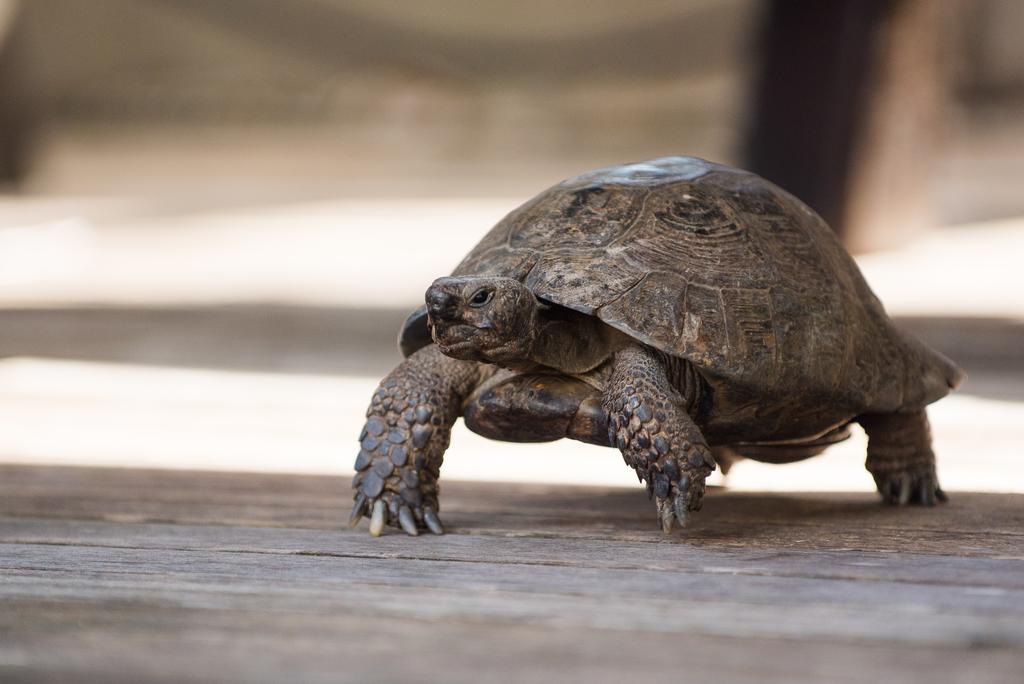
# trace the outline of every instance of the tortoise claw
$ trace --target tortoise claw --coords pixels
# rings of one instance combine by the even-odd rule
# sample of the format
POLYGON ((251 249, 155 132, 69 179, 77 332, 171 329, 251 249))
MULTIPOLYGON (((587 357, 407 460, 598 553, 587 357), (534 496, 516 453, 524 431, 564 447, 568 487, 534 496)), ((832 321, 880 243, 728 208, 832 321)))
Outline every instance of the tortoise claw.
POLYGON ((410 536, 418 536, 419 533, 412 513, 408 507, 403 506, 399 511, 399 522, 403 530, 410 536))
POLYGON ((439 519, 434 511, 430 508, 426 508, 423 514, 424 522, 432 533, 438 535, 444 534, 444 530, 439 519))
POLYGON ((386 521, 386 508, 383 500, 378 499, 373 505, 369 530, 371 534, 376 537, 382 534, 386 521))
POLYGON ((683 476, 677 484, 672 493, 667 497, 659 497, 657 502, 659 522, 663 531, 667 534, 678 528, 686 529, 690 519, 690 511, 699 510, 703 488, 699 486, 691 489, 690 485, 692 481, 689 476, 683 476))
POLYGON ((676 513, 673 504, 664 499, 659 502, 659 515, 662 529, 664 533, 668 534, 672 532, 676 525, 676 513))
POLYGON ((887 504, 895 506, 914 504, 930 507, 947 500, 947 496, 938 485, 934 472, 909 469, 879 474, 875 474, 876 484, 883 501, 887 504))
POLYGON ((355 502, 350 513, 348 524, 349 528, 356 528, 363 517, 367 506, 367 500, 364 494, 360 493, 355 497, 355 502))
POLYGON ((922 505, 929 506, 934 506, 936 502, 936 492, 929 482, 922 480, 918 485, 917 499, 922 505))
POLYGON ((673 503, 674 512, 677 520, 681 528, 686 528, 689 521, 689 513, 687 509, 685 497, 681 494, 677 494, 673 503))
POLYGON ((898 497, 897 501, 898 505, 905 505, 910 501, 911 493, 911 479, 907 475, 900 479, 898 497))

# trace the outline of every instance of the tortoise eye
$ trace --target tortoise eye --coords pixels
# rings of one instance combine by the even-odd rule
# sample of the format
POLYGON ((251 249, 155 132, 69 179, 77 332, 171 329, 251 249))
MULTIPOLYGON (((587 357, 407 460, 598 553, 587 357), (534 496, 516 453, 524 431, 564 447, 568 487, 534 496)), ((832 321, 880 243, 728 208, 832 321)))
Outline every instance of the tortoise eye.
POLYGON ((470 306, 477 307, 481 307, 487 304, 492 299, 494 290, 487 288, 482 288, 474 293, 469 302, 470 306))

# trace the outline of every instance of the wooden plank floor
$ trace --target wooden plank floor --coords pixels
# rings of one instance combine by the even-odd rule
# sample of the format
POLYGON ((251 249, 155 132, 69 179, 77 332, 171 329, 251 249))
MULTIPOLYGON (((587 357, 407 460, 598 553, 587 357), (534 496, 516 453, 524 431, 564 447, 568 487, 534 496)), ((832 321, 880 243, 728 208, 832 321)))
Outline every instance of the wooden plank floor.
POLYGON ((444 519, 450 534, 412 538, 395 533, 376 539, 341 525, 348 511, 347 480, 325 477, 19 466, 0 466, 0 681, 537 681, 620 681, 626 676, 658 681, 1024 682, 1024 495, 954 493, 950 504, 934 510, 885 508, 867 494, 772 495, 710 491, 699 519, 684 536, 663 537, 642 491, 447 482, 444 486, 444 519))

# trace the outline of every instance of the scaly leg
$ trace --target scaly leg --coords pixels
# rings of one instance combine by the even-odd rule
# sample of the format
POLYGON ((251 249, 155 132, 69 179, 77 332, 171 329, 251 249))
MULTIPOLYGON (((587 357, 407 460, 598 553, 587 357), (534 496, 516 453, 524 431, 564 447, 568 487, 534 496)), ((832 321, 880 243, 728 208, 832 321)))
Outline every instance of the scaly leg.
POLYGON ((686 525, 689 511, 700 510, 705 486, 705 479, 715 468, 715 461, 699 429, 685 409, 685 400, 668 380, 664 366, 657 356, 647 348, 631 345, 615 355, 613 372, 605 397, 605 408, 609 415, 609 435, 612 442, 620 449, 627 464, 634 468, 641 481, 646 481, 649 496, 656 496, 660 522, 665 533, 671 531, 677 520, 682 527, 686 525))
POLYGON ((931 447, 930 429, 925 409, 914 412, 864 415, 857 418, 869 438, 867 453, 866 468, 872 474, 879 492, 886 503, 897 505, 912 503, 930 506, 948 499, 939 486, 936 473, 935 457, 931 447))
POLYGON ((492 368, 475 362, 458 360, 444 356, 434 345, 429 345, 411 355, 382 380, 372 399, 364 429, 360 435, 361 449, 355 462, 355 501, 350 518, 350 526, 356 526, 364 515, 370 517, 370 533, 376 536, 382 533, 385 524, 399 526, 410 535, 417 535, 420 527, 425 526, 437 535, 444 532, 438 517, 438 479, 444 453, 449 443, 450 429, 459 416, 461 403, 492 368))

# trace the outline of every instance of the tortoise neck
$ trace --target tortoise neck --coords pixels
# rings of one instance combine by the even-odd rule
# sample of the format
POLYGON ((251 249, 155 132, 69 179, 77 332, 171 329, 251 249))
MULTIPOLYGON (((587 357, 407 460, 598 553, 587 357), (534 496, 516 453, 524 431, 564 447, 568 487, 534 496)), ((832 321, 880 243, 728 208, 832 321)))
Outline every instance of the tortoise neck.
POLYGON ((538 322, 538 332, 530 357, 535 363, 569 374, 582 374, 594 369, 606 360, 614 349, 614 332, 594 316, 582 314, 559 307, 544 312, 538 322))

